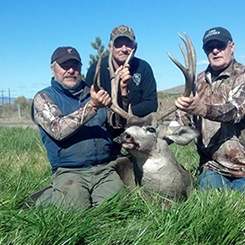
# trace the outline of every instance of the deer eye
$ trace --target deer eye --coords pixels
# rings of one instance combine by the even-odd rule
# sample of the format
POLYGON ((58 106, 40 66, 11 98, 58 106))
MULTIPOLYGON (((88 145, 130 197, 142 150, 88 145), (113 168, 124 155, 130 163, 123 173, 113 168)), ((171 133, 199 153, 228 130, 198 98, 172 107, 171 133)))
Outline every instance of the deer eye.
POLYGON ((148 131, 151 133, 155 133, 156 132, 155 128, 151 127, 148 127, 147 130, 148 131))

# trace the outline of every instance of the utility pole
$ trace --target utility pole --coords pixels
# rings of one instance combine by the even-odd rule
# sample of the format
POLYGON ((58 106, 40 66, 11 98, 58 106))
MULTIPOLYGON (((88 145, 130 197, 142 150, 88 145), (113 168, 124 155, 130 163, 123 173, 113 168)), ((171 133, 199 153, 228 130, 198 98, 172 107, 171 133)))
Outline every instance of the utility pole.
POLYGON ((4 104, 4 90, 0 90, 0 91, 2 94, 2 107, 4 104))

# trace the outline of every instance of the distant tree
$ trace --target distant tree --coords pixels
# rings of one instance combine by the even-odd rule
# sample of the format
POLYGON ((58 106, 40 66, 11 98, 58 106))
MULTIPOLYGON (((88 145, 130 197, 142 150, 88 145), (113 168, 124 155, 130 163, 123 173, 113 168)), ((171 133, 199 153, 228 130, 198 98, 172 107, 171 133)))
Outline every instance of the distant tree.
POLYGON ((95 42, 92 42, 91 45, 93 49, 97 50, 97 54, 96 55, 90 54, 89 56, 90 58, 89 65, 91 65, 98 60, 101 54, 105 51, 104 56, 109 56, 109 51, 107 50, 105 50, 105 46, 102 43, 102 41, 100 37, 96 37, 95 40, 95 42))
POLYGON ((22 109, 23 108, 24 108, 28 106, 28 101, 24 96, 20 96, 16 98, 14 102, 15 105, 20 105, 22 109))
MULTIPOLYGON (((89 64, 90 66, 95 62, 98 60, 102 53, 103 52, 105 51, 104 56, 104 57, 109 56, 109 51, 105 49, 105 47, 102 43, 102 41, 100 37, 95 37, 95 42, 92 42, 91 44, 92 48, 96 50, 97 52, 97 54, 91 54, 89 55, 90 59, 89 64)), ((85 80, 85 75, 83 74, 81 74, 83 80, 85 80)))
POLYGON ((24 112, 28 114, 30 113, 31 103, 32 105, 32 99, 27 99, 23 96, 20 96, 16 98, 14 102, 15 108, 12 109, 14 110, 18 110, 18 108, 19 106, 22 111, 23 112, 24 112))

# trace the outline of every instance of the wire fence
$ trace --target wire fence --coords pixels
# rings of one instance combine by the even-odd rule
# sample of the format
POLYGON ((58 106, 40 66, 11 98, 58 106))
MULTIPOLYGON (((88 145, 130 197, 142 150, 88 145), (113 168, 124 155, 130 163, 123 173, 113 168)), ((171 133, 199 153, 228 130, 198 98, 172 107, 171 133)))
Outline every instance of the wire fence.
POLYGON ((10 104, 5 104, 2 106, 0 106, 0 124, 9 124, 7 123, 14 124, 22 123, 27 124, 32 124, 32 122, 30 112, 30 108, 29 106, 25 107, 20 106, 22 105, 17 104, 13 104, 9 105, 10 104))

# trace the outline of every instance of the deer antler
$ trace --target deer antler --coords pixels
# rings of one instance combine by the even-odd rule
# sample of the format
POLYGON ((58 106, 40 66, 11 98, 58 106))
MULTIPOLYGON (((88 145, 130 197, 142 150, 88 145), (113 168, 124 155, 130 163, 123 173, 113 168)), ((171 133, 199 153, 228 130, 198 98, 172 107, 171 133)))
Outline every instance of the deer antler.
POLYGON ((105 51, 103 51, 100 56, 98 60, 96 68, 94 77, 93 78, 93 83, 95 91, 97 92, 101 89, 100 82, 100 74, 99 76, 100 72, 101 62, 105 51))
MULTIPOLYGON (((128 120, 128 119, 131 115, 127 112, 122 109, 118 104, 118 91, 120 79, 120 75, 118 73, 116 76, 112 63, 112 52, 110 52, 109 59, 109 69, 111 81, 111 93, 112 103, 110 106, 111 109, 116 113, 125 119, 128 120)), ((100 75, 99 77, 101 63, 104 52, 103 52, 100 57, 97 64, 95 74, 93 80, 94 87, 96 92, 100 89, 101 89, 100 82, 100 75)), ((134 53, 134 48, 130 53, 127 59, 124 64, 124 66, 128 64, 132 58, 134 53)))
POLYGON ((192 88, 193 82, 195 81, 196 65, 196 57, 195 50, 192 43, 190 39, 186 33, 184 33, 186 38, 186 40, 185 41, 184 37, 179 34, 178 33, 179 36, 185 44, 187 51, 187 55, 181 45, 179 45, 179 46, 184 57, 185 61, 186 68, 179 62, 174 58, 173 58, 169 52, 167 52, 170 58, 180 69, 183 73, 185 77, 186 81, 185 82, 185 90, 183 94, 183 96, 187 97, 190 95, 192 88))
MULTIPOLYGON (((112 52, 110 52, 108 63, 109 63, 109 69, 111 81, 111 93, 112 103, 114 106, 118 106, 118 92, 120 80, 120 76, 119 74, 115 75, 115 74, 112 62, 112 52)), ((125 67, 130 61, 132 59, 135 49, 132 49, 123 66, 125 67)), ((123 117, 122 114, 121 116, 123 117)))
MULTIPOLYGON (((186 53, 181 45, 179 45, 181 51, 184 57, 186 67, 185 67, 178 61, 167 51, 167 53, 169 57, 179 68, 181 70, 185 77, 185 89, 183 95, 183 96, 187 97, 190 95, 194 81, 195 81, 196 65, 196 55, 194 47, 190 39, 186 33, 184 33, 186 38, 186 40, 185 41, 184 37, 179 34, 178 34, 184 43, 185 44, 187 53, 186 53)), ((158 121, 166 117, 177 110, 177 106, 173 106, 169 108, 168 108, 166 112, 159 115, 159 113, 158 112, 157 119, 158 121)))
MULTIPOLYGON (((115 75, 112 63, 112 55, 110 52, 109 61, 109 69, 111 80, 111 85, 112 89, 111 93, 112 101, 110 108, 119 115, 127 120, 127 123, 133 123, 143 124, 148 121, 151 121, 155 123, 166 117, 177 110, 177 106, 173 106, 167 109, 167 111, 163 113, 161 112, 156 113, 152 113, 143 118, 136 117, 129 113, 128 113, 118 106, 117 97, 118 99, 118 90, 119 86, 120 78, 119 74, 115 75)), ((186 68, 178 61, 167 51, 167 53, 170 58, 179 68, 185 76, 185 89, 183 95, 187 97, 190 95, 195 78, 196 66, 196 56, 194 48, 192 43, 190 39, 187 34, 185 34, 186 40, 179 34, 178 34, 184 43, 186 47, 186 53, 180 44, 179 46, 184 57, 186 68)), ((100 58, 99 58, 93 82, 94 82, 94 87, 97 92, 100 88, 100 82, 99 75, 101 62, 103 54, 103 52, 100 58)), ((129 62, 133 55, 134 50, 132 50, 125 63, 124 66, 129 62)))

